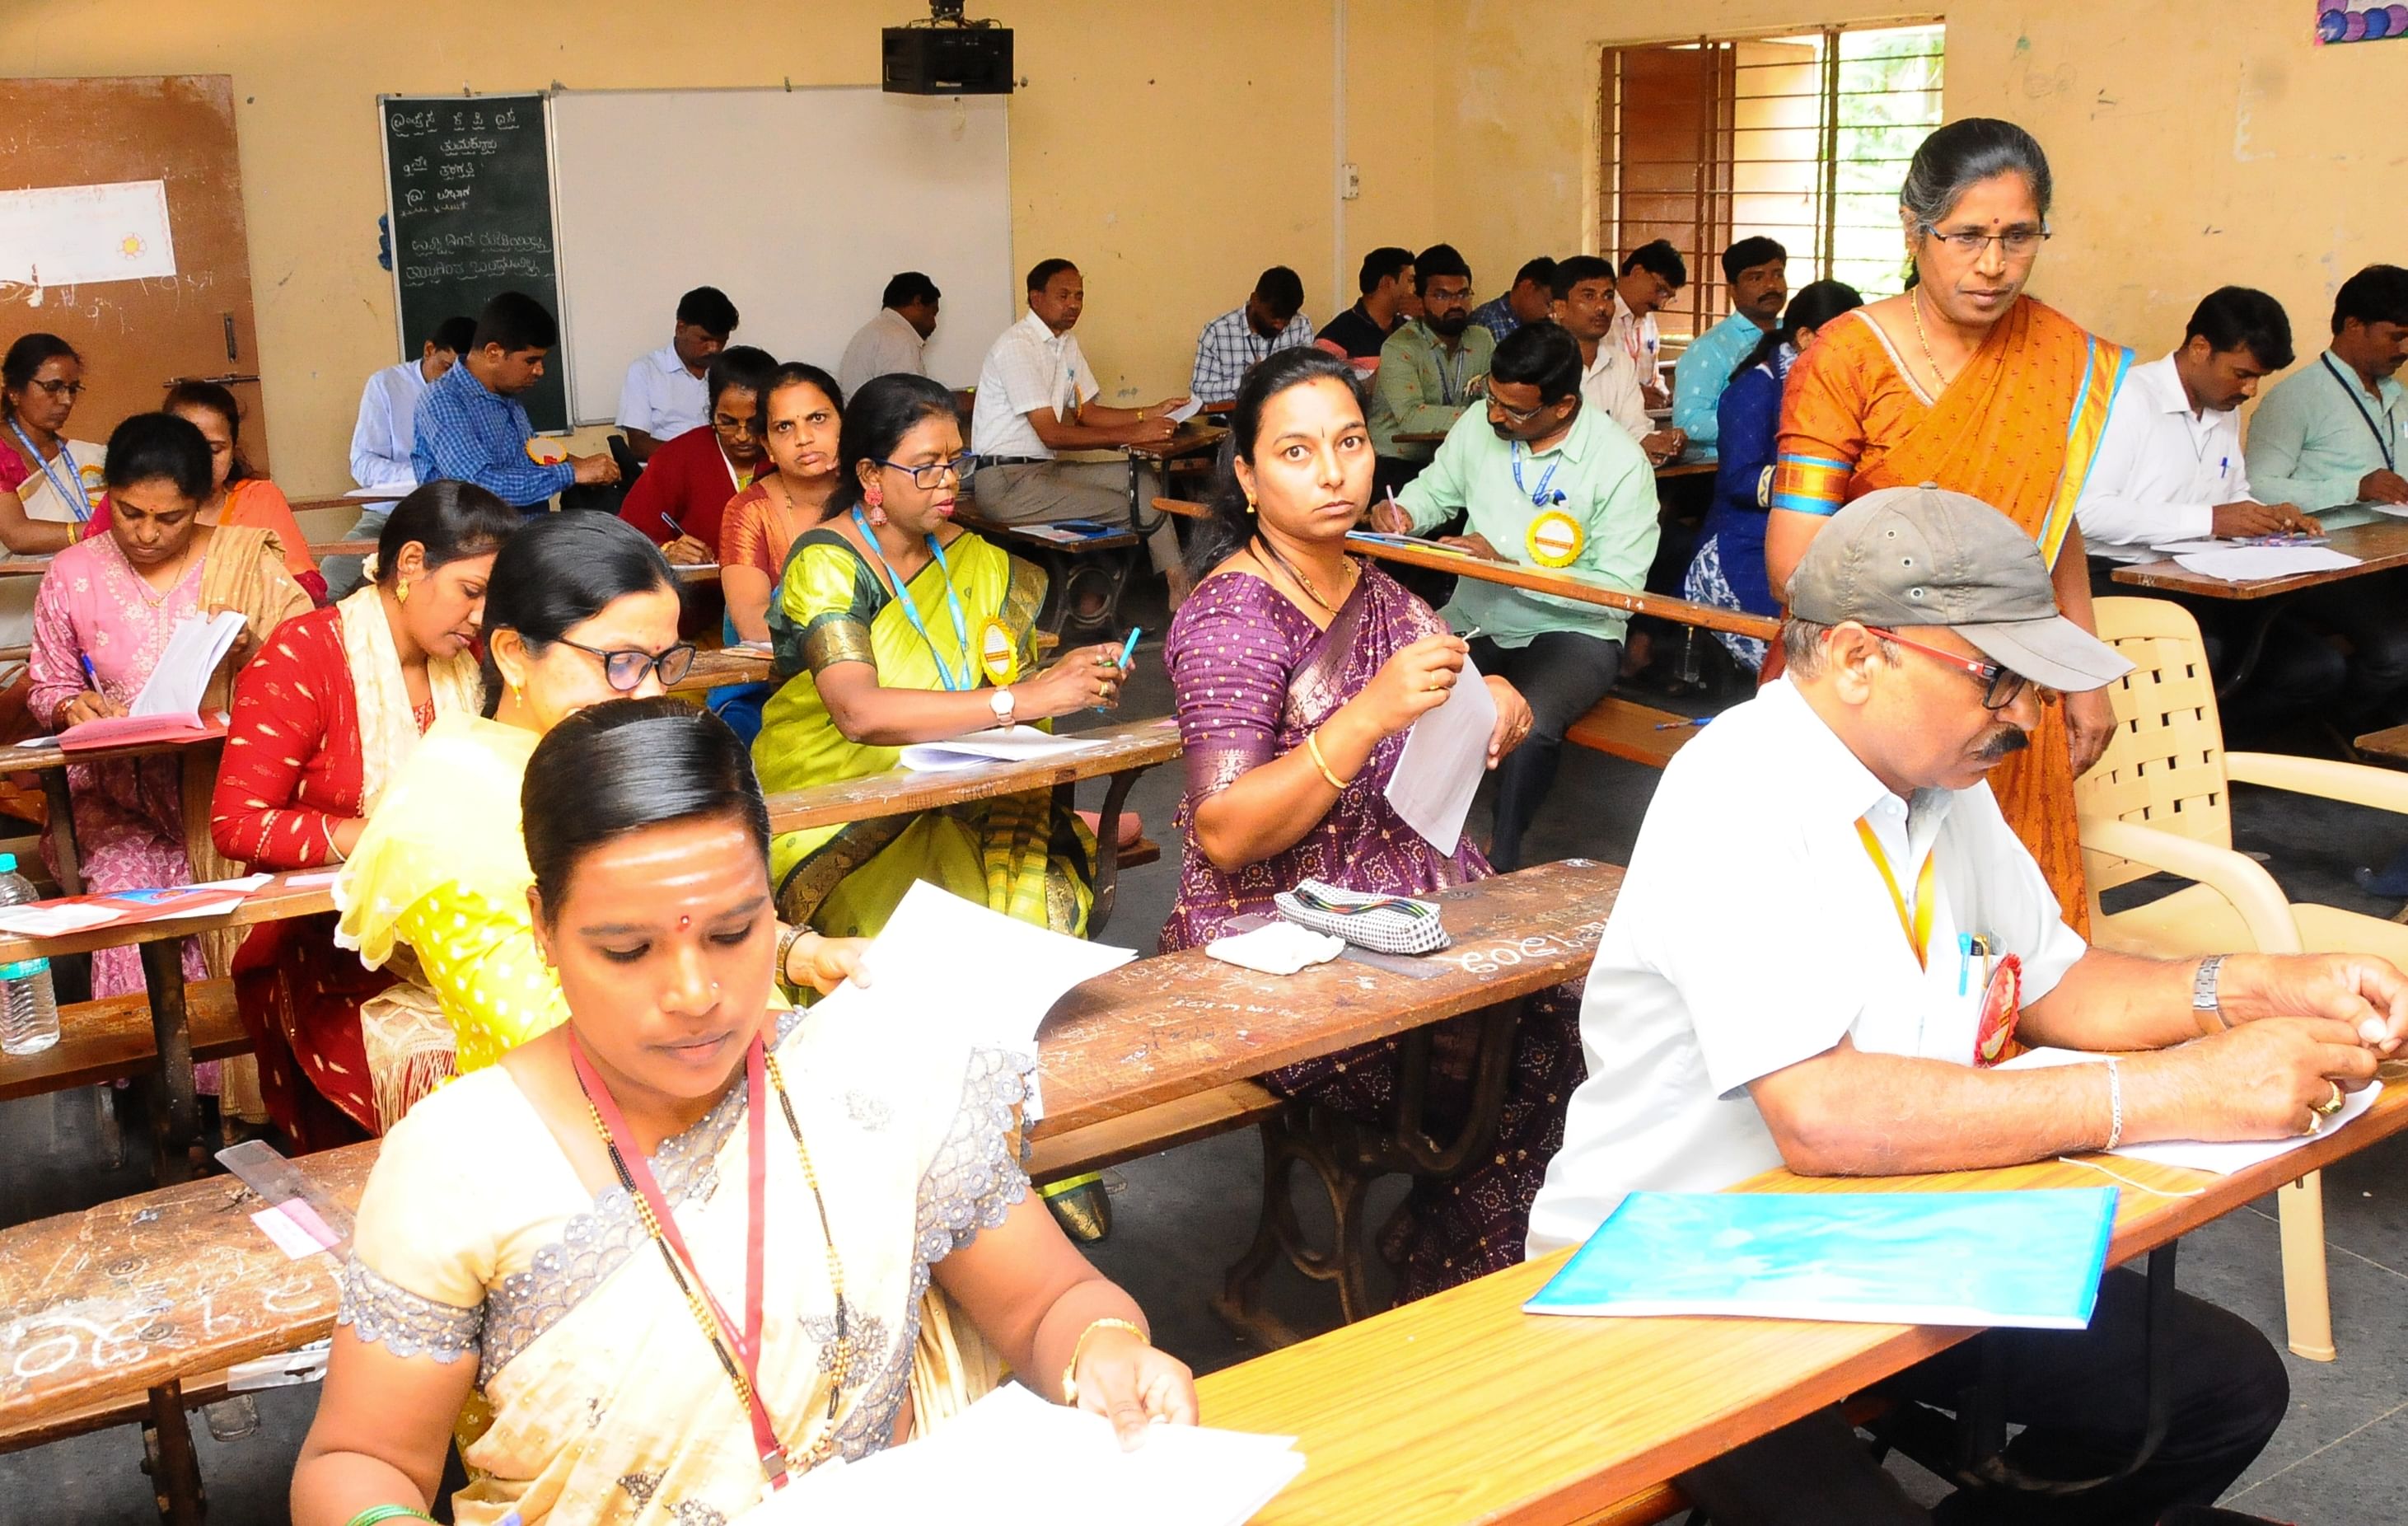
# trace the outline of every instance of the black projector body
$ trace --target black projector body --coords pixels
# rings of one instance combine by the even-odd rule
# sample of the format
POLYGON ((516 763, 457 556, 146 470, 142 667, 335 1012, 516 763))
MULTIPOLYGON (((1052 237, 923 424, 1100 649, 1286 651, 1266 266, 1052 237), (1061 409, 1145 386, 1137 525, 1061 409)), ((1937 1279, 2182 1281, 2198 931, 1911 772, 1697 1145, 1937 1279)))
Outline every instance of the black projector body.
POLYGON ((1013 90, 1012 32, 1010 28, 984 26, 886 27, 882 32, 882 90, 888 93, 924 95, 1008 94, 1013 90))

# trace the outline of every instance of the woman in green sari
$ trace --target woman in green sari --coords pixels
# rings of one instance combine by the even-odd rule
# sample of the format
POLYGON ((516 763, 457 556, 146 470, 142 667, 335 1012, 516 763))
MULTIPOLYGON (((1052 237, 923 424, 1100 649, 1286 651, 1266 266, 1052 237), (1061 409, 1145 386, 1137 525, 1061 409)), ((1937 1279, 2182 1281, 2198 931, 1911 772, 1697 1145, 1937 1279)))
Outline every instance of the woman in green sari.
MULTIPOLYGON (((796 539, 768 614, 777 672, 787 677, 766 707, 752 756, 765 790, 777 791, 868 775, 896 766, 901 746, 1117 705, 1124 670, 1114 645, 1082 646, 1029 678, 1045 579, 1036 569, 953 525, 964 452, 952 394, 927 378, 896 374, 868 382, 843 413, 838 483, 823 525, 796 539)), ((924 813, 781 833, 772 842, 772 870, 783 915, 831 935, 875 936, 914 880, 925 880, 1006 914, 1067 933, 1083 934, 1092 900, 1093 838, 1082 822, 1039 791, 924 813)))

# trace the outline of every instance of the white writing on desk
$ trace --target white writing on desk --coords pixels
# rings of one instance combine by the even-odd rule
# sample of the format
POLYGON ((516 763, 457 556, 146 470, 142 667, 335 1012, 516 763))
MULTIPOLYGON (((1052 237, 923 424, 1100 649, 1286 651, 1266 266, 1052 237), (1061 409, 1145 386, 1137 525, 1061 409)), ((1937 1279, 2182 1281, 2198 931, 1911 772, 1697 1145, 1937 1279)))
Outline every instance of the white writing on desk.
POLYGON ((1539 962, 1596 946, 1606 924, 1601 920, 1584 923, 1563 934, 1535 934, 1477 947, 1461 947, 1425 957, 1452 963, 1470 974, 1485 976, 1528 962, 1539 962))

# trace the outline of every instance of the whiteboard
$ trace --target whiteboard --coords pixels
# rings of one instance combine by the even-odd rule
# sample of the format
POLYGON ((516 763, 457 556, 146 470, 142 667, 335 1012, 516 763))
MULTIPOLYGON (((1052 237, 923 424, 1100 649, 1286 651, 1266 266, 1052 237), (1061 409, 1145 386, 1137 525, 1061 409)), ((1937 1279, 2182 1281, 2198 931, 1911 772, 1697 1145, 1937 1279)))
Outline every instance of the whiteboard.
POLYGON ((794 89, 558 93, 552 106, 564 343, 573 360, 571 414, 578 424, 610 423, 629 362, 668 342, 678 297, 695 285, 717 285, 738 307, 741 323, 732 340, 834 370, 851 336, 877 311, 886 281, 904 269, 926 272, 942 293, 939 324, 925 352, 929 374, 953 386, 972 385, 986 348, 1017 317, 1011 255, 1006 97, 930 98, 890 94, 867 86, 794 89))

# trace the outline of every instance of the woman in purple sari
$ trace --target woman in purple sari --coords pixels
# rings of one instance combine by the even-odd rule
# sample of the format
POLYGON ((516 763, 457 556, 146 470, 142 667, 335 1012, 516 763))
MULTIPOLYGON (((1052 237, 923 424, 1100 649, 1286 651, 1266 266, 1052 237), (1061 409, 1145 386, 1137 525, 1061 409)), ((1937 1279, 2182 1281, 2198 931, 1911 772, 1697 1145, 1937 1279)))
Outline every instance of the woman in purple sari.
MULTIPOLYGON (((1187 788, 1176 818, 1185 848, 1179 895, 1160 942, 1165 952, 1208 943, 1239 915, 1271 913, 1273 896, 1309 877, 1357 890, 1421 894, 1488 876, 1492 870, 1468 837, 1441 855, 1388 805, 1384 789, 1414 719, 1441 703, 1463 668, 1466 647, 1425 603, 1344 548, 1369 496, 1374 463, 1359 385, 1346 363, 1310 348, 1273 354, 1250 371, 1233 413, 1234 453, 1215 489, 1214 518, 1192 554, 1200 581, 1170 628, 1166 649, 1184 745, 1187 788)), ((1521 1261, 1529 1203, 1561 1139, 1566 1102, 1583 1076, 1576 989, 1561 988, 1531 1000, 1520 1027, 1498 1144, 1490 1158, 1444 1181, 1419 1179, 1383 1250, 1402 1253, 1402 1296, 1412 1299, 1521 1261)), ((1398 1041, 1391 1039, 1274 1072, 1263 1078, 1273 1089, 1369 1122, 1385 1118, 1395 1098, 1398 1041)), ((1438 1034, 1430 1115, 1441 1129, 1468 1101, 1476 1020, 1457 1018, 1438 1034)), ((1489 766, 1527 733, 1531 712, 1512 685, 1487 677, 1499 714, 1489 766)))

